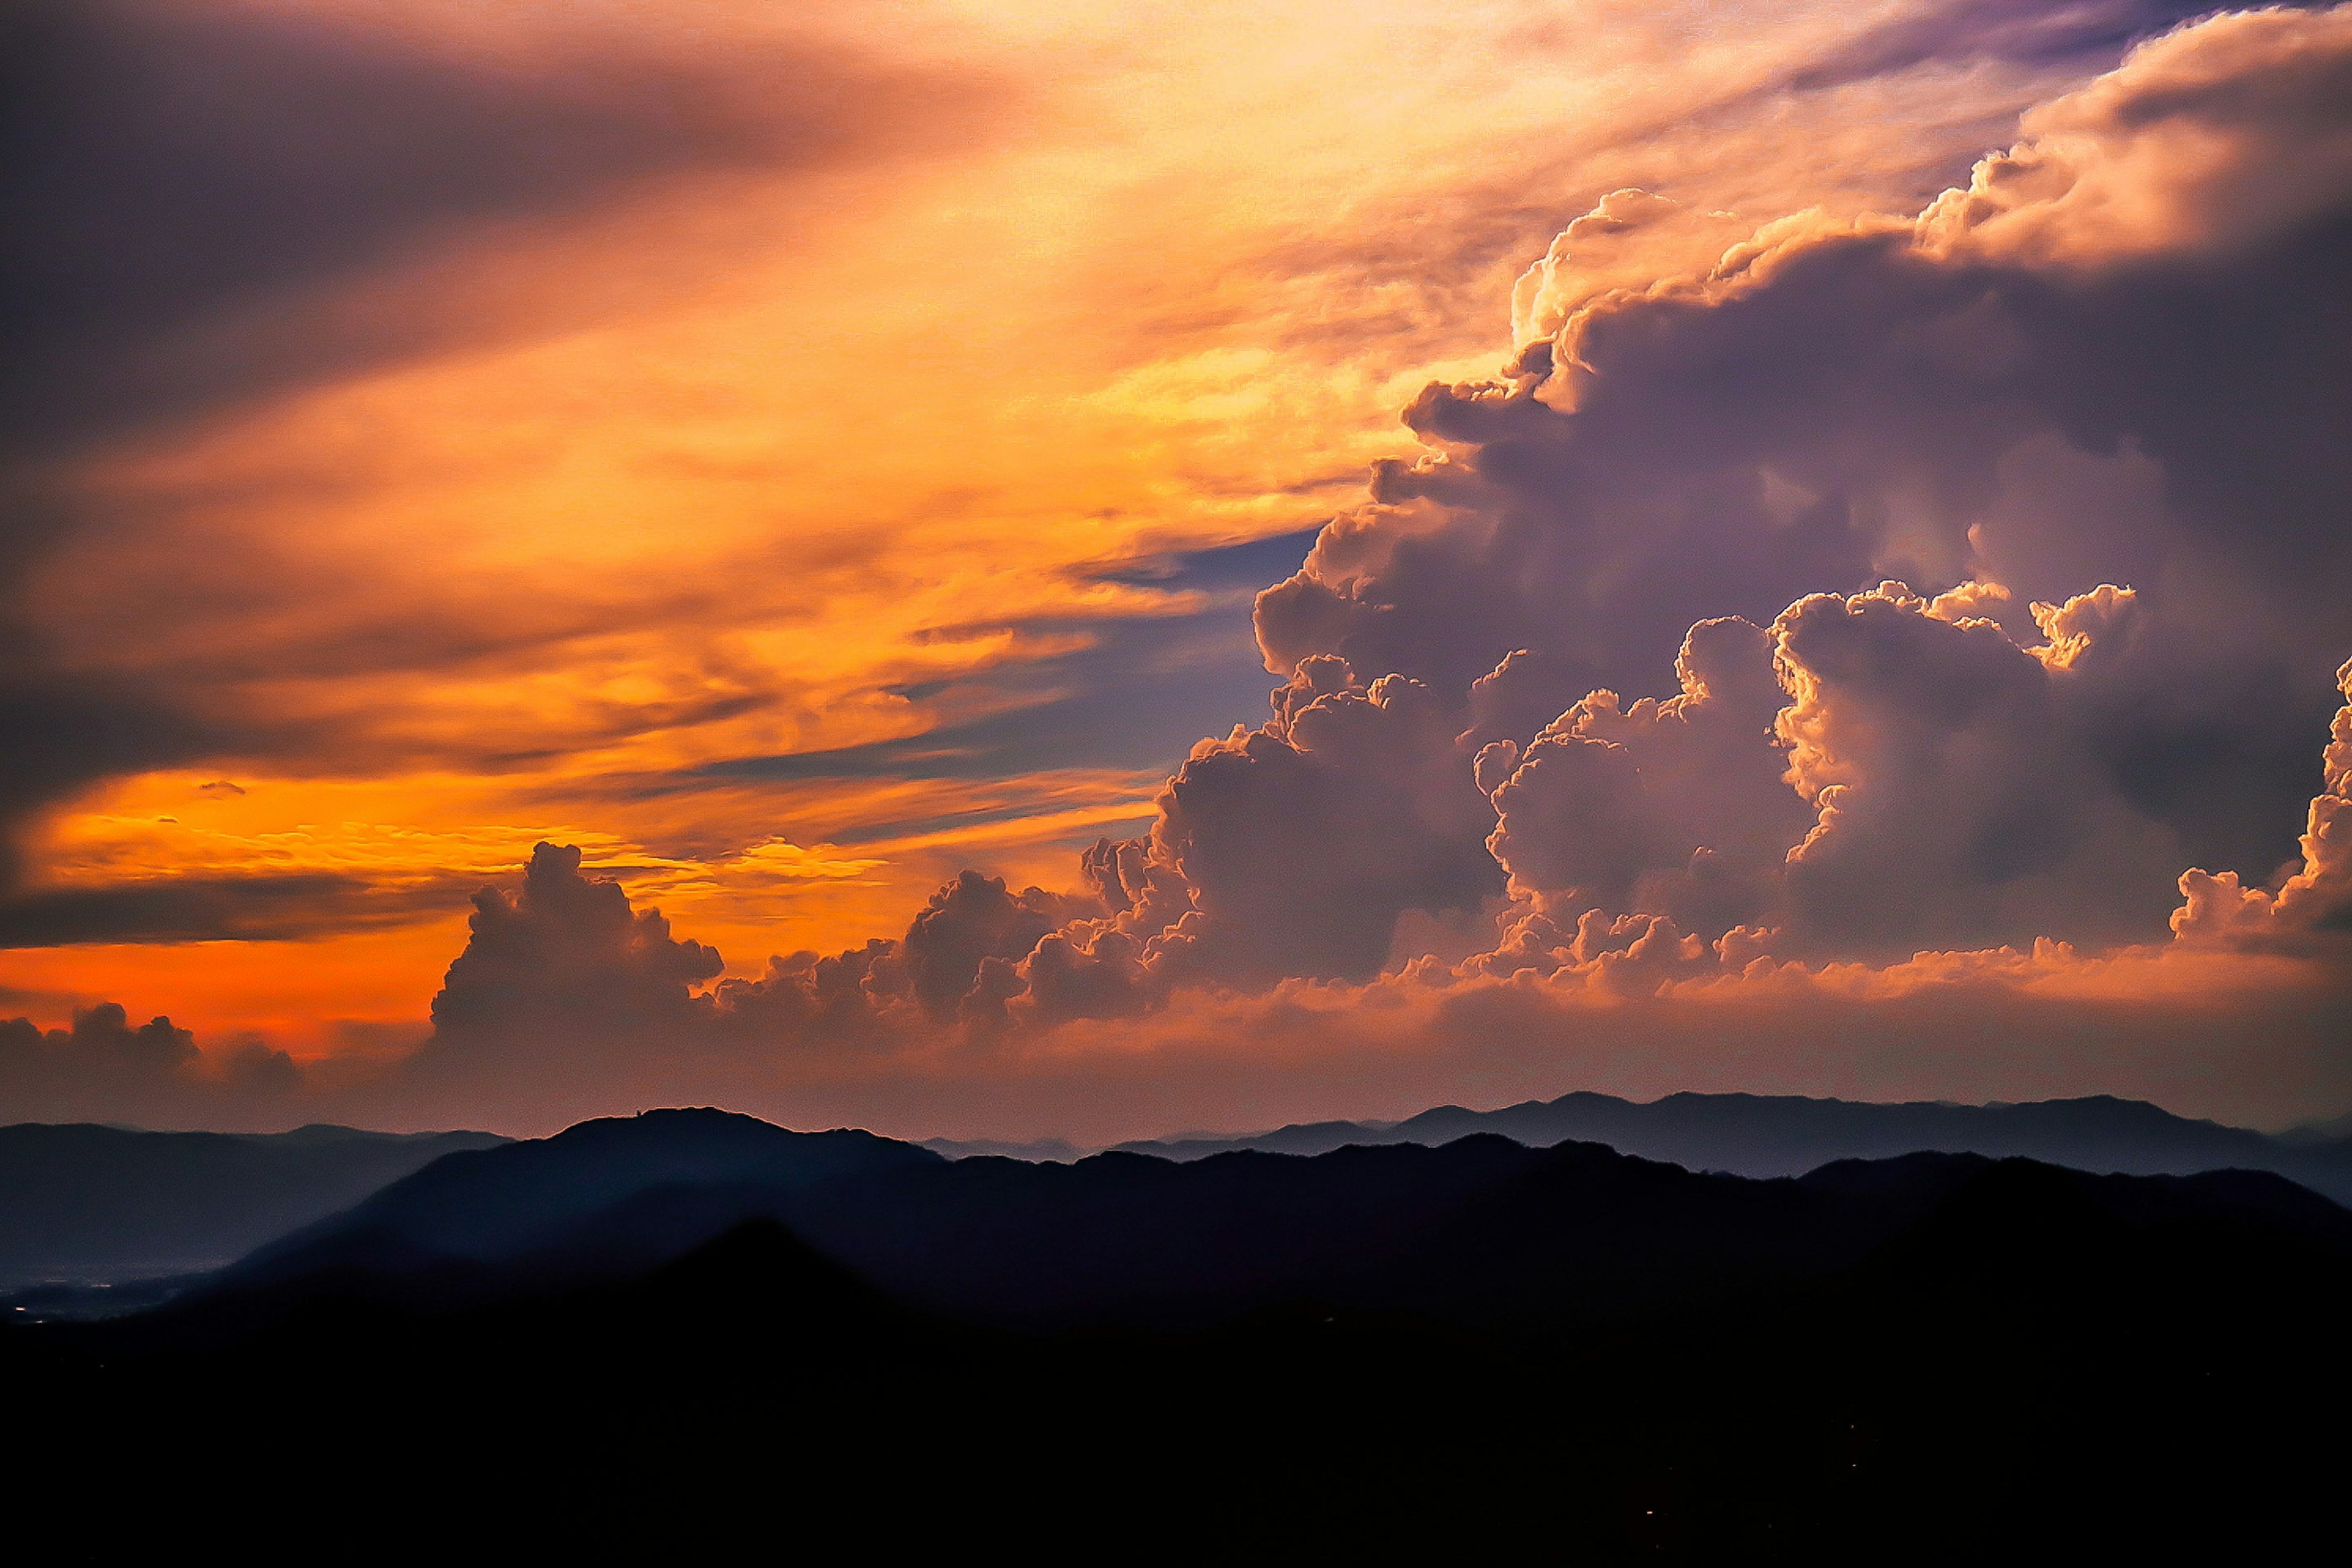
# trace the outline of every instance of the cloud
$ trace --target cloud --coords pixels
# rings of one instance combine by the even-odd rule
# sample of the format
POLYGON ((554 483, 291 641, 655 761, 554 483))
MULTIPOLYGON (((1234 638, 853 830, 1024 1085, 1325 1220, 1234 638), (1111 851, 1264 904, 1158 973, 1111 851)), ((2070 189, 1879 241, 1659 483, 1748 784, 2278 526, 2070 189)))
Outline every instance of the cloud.
MULTIPOLYGON (((328 679, 498 659, 575 640, 594 617, 507 604, 496 631, 428 612, 259 645, 234 633, 129 669, 105 655, 126 637, 194 619, 222 558, 216 546, 195 545, 158 597, 142 604, 127 579, 141 511, 77 463, 268 398, 441 350, 545 333, 665 293, 663 238, 628 204, 678 181, 723 174, 776 181, 902 155, 1003 96, 987 71, 882 61, 843 41, 759 26, 705 41, 675 26, 579 8, 450 30, 404 6, 194 5, 169 0, 29 0, 0 11, 0 204, 10 215, 11 240, 0 260, 0 711, 14 755, 0 783, 0 891, 17 882, 27 818, 100 780, 221 758, 249 764, 313 757, 358 727, 287 702, 282 682, 299 672, 328 679), (107 598, 60 616, 36 588, 45 565, 92 542, 110 567, 107 598), (535 245, 599 223, 630 227, 631 267, 541 254, 535 245), (254 680, 279 685, 271 700, 238 701, 230 688, 254 680), (101 657, 70 645, 93 627, 101 657)), ((239 553, 226 596, 247 607, 275 563, 239 553)), ((704 686, 697 718, 751 704, 704 686)))
POLYGON ((2051 7, 2021 7, 1996 0, 1954 0, 1865 27, 1843 47, 1798 72, 1788 85, 1801 90, 1841 81, 1882 75, 1909 67, 1994 59, 2105 64, 2130 45, 2210 13, 2213 8, 2199 0, 2105 0, 2051 7))
POLYGON ((718 952, 698 942, 672 938, 667 922, 655 910, 635 911, 616 881, 582 876, 580 849, 541 843, 535 849, 520 887, 512 895, 489 889, 476 895, 467 946, 453 963, 432 1011, 436 1032, 458 1038, 492 1030, 553 1027, 593 1037, 656 1035, 677 1026, 698 1011, 690 987, 716 977, 723 967, 718 952))
POLYGON ((1199 745, 1162 794, 1149 858, 1176 872, 1192 890, 1193 910, 1169 931, 1169 961, 1186 975, 1264 981, 1289 974, 1367 977, 1383 963, 1396 920, 1403 911, 1472 909, 1501 887, 1499 871, 1478 842, 1491 816, 1452 746, 1452 722, 1441 700, 1416 681, 1390 676, 1364 687, 1342 659, 1304 660, 1289 685, 1274 693, 1275 717, 1262 727, 1199 745))
POLYGON ((991 964, 1024 957, 1046 933, 1102 907, 1088 896, 1008 890, 1003 880, 967 871, 939 890, 899 938, 827 956, 807 952, 772 959, 760 978, 717 981, 725 965, 715 948, 675 935, 658 910, 637 909, 616 880, 584 873, 578 847, 540 843, 517 889, 486 889, 476 896, 468 939, 432 1004, 433 1035, 387 1092, 409 1103, 441 1106, 562 1104, 583 1115, 611 1102, 616 1082, 652 1097, 709 1095, 713 1085, 763 1083, 814 1045, 839 1052, 864 1046, 886 1052, 946 1036, 989 1013, 991 964))
POLYGON ((1947 193, 1921 216, 1920 240, 1934 252, 2104 269, 2151 256, 2240 256, 2270 243, 2340 205, 2352 175, 2352 130, 2343 107, 2352 81, 2339 9, 2311 14, 2275 9, 2221 16, 2140 47, 2124 68, 2023 116, 2024 142, 1978 164, 1967 189, 1947 193))
POLYGON ((19 237, 0 267, 0 408, 19 451, 279 387, 291 381, 414 351, 438 330, 430 320, 368 321, 326 307, 321 287, 415 255, 469 226, 577 213, 633 184, 700 171, 815 165, 906 137, 908 125, 953 117, 979 84, 921 79, 814 40, 751 32, 717 51, 669 29, 636 26, 625 39, 587 12, 527 27, 520 40, 478 28, 469 38, 433 38, 391 9, 180 5, 165 0, 32 0, 8 8, 0 43, 9 114, 0 192, 19 237), (236 322, 235 354, 204 330, 236 322))
POLYGON ((1663 703, 1645 697, 1627 707, 1614 691, 1598 690, 1575 702, 1521 751, 1507 739, 1481 752, 1477 765, 1490 784, 1498 821, 1487 843, 1521 899, 1551 919, 1570 921, 1591 909, 1672 915, 1685 930, 1717 936, 1735 925, 1769 923, 1784 911, 1779 876, 1787 854, 1803 833, 1808 813, 1785 777, 1787 760, 1774 742, 1773 724, 1788 697, 1774 676, 1772 637, 1763 628, 1732 617, 1705 622, 1691 630, 1676 662, 1683 689, 1663 703))
POLYGON ((161 1016, 133 1027, 123 1005, 110 1002, 75 1010, 69 1028, 40 1029, 25 1017, 0 1021, 0 1104, 10 1120, 124 1120, 162 1127, 241 1121, 258 1105, 285 1104, 300 1082, 300 1072, 284 1053, 253 1043, 209 1058, 199 1052, 191 1033, 161 1016))
MULTIPOLYGON (((17 833, 26 816, 44 805, 105 776, 163 765, 204 753, 225 739, 216 727, 128 682, 65 676, 48 669, 10 626, 7 607, 0 604, 0 730, 10 737, 9 764, 0 771, 0 893, 15 887, 24 871, 17 833)), ((14 566, 4 533, 0 533, 0 574, 14 566)))
POLYGON ((214 878, 189 876, 121 881, 104 887, 36 889, 0 897, 0 947, 13 948, 100 942, 175 942, 275 940, 415 918, 418 910, 444 908, 448 889, 415 889, 398 896, 357 879, 310 873, 289 875, 214 878))
POLYGON ((1054 895, 1034 888, 1015 895, 1001 880, 966 870, 940 892, 914 920, 901 943, 908 987, 926 1015, 935 1020, 955 1017, 974 999, 974 988, 987 960, 1012 961, 1026 956, 1043 938, 1073 918, 1097 912, 1089 900, 1054 895))
MULTIPOLYGON (((1258 631, 1271 668, 1322 653, 1422 679, 1450 701, 1516 647, 1548 660, 1563 709, 1587 689, 1650 690, 1690 626, 1734 615, 1763 626, 1804 595, 1900 578, 1930 595, 1974 580, 2009 591, 1985 606, 2020 648, 2040 640, 2031 612, 2107 584, 2134 590, 2134 627, 2082 722, 2096 781, 2178 837, 2186 859, 2265 878, 2285 852, 2312 782, 2307 739, 2336 704, 2328 676, 2352 642, 2352 545, 2339 525, 2352 486, 2343 246, 2352 228, 2352 177, 2327 152, 2352 126, 2332 82, 2352 57, 2352 10, 2230 16, 2148 43, 2114 73, 2028 117, 2029 138, 1979 167, 2001 205, 1948 196, 1916 221, 1794 216, 1719 251, 1711 234, 1657 253, 1678 267, 1635 284, 1606 256, 1597 279, 1578 273, 1570 237, 1523 283, 1518 317, 1534 332, 1501 381, 1427 388, 1405 414, 1432 450, 1375 472, 1370 503, 1333 521, 1299 574, 1259 597, 1258 631), (2121 225, 2115 204, 2144 197, 2146 225, 2121 225), (2063 169, 2030 182, 2003 169, 2063 169)), ((1588 220, 1611 237, 1686 220, 1620 193, 1588 220)))
MULTIPOLYGON (((1598 193, 1646 180, 1697 215, 1770 211, 1793 190, 1845 208, 1931 188, 2018 105, 2164 11, 2139 5, 1893 7, 1911 42, 1857 54, 1850 6, 1669 18, 1608 3, 1530 20, 1509 6, 1365 32, 1309 8, 1259 14, 1207 53, 1158 40, 903 9, 779 20, 759 6, 661 15, 626 7, 179 5, 103 0, 12 9, 37 155, 13 159, 26 247, 26 484, 48 503, 5 568, 26 587, 24 689, 65 714, 37 738, 57 780, 0 827, 35 847, 44 810, 84 811, 107 781, 174 764, 283 781, 439 772, 505 779, 498 818, 555 833, 549 795, 632 814, 596 826, 655 843, 613 774, 665 775, 713 821, 811 773, 998 776, 1071 760, 1165 771, 1187 742, 1251 712, 1258 678, 1226 610, 1184 629, 1149 595, 1108 595, 1120 557, 1297 527, 1379 444, 1397 372, 1485 350, 1496 300, 1531 246, 1598 193), (1417 48, 1441 51, 1444 71, 1388 69, 1417 48), (691 547, 637 522, 694 517, 691 547), (1002 635, 946 639, 976 618, 1002 635)), ((724 824, 740 845, 766 826, 750 811, 724 824)), ((949 867, 898 872, 914 899, 949 867)))
MULTIPOLYGON (((1895 958, 1921 949, 1990 946, 2050 935, 2109 943, 2161 931, 2182 855, 2176 837, 2124 795, 2102 754, 2103 679, 2127 657, 2092 641, 2095 605, 2134 603, 2110 586, 2043 614, 2060 641, 2022 648, 1994 621, 1963 614, 1948 619, 1896 584, 1864 595, 1809 596, 1775 623, 1776 659, 1792 700, 1775 721, 1793 786, 1816 808, 1816 822, 1786 858, 1792 925, 1819 951, 1895 958)), ((2122 636, 2116 610, 2100 637, 2122 636)))
POLYGON ((2170 919, 2177 936, 2186 943, 2268 950, 2311 950, 2315 944, 2352 931, 2352 660, 2336 672, 2346 705, 2335 717, 2324 759, 2324 791, 2311 801, 2301 842, 2301 860, 2269 887, 2248 886, 2233 872, 2212 873, 2193 868, 2179 879, 2183 901, 2170 919))

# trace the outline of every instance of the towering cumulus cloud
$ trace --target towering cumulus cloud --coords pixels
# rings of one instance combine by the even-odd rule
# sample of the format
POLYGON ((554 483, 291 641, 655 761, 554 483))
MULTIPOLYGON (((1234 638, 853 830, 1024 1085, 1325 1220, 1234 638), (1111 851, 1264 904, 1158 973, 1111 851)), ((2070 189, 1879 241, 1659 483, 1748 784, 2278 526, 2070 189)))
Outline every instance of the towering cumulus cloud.
POLYGON ((1200 742, 1160 793, 1148 835, 1096 846, 1066 895, 965 873, 891 942, 772 960, 763 977, 719 983, 719 960, 543 846, 519 895, 485 894, 414 1068, 585 1107, 717 1083, 784 1085, 1040 1068, 1139 1042, 1263 1064, 1352 1030, 1356 1047, 1547 1052, 1599 1081, 1649 1051, 1690 1077, 1716 1041, 1819 1067, 1812 1087, 1969 1089, 1979 1080, 1936 1052, 1998 1034, 2031 1054, 2019 1089, 2206 1083, 2225 1041, 2260 1028, 2294 1065, 2281 1096, 2352 1095, 2352 8, 2223 15, 2144 43, 2109 74, 2026 115, 2018 142, 1915 216, 1745 221, 1622 190, 1566 230, 1517 288, 1513 353, 1495 381, 1428 386, 1403 414, 1423 454, 1379 465, 1363 504, 1329 520, 1298 574, 1257 596, 1256 635, 1278 686, 1265 723, 1200 742), (1907 1047, 1916 1072, 1863 1071, 1907 1047), (2169 1065, 2130 1068, 2135 1038, 2169 1065))
POLYGON ((2341 11, 2227 16, 2144 46, 2116 73, 2026 117, 2026 138, 1913 220, 1786 218, 1724 248, 1719 226, 1622 192, 1598 211, 1601 285, 1577 271, 1575 227, 1521 286, 1523 345, 1504 382, 1429 388, 1406 415, 1433 450, 1377 475, 1372 504, 1331 524, 1299 574, 1259 598, 1259 635, 1273 664, 1328 653, 1458 691, 1519 645, 1546 654, 1563 690, 1604 685, 1549 728, 1499 792, 1498 851, 1528 890, 1667 910, 1692 853, 1748 886, 1722 907, 1783 921, 1829 949, 2159 935, 2179 867, 2219 864, 2263 883, 2288 855, 2352 629, 2352 540, 2340 525, 2352 485, 2343 245, 2352 231, 2352 16, 2341 11), (1703 626, 1760 692, 1766 658, 1788 707, 1722 737, 1704 811, 1725 847, 1669 820, 1699 809, 1682 782, 1711 719, 1737 708, 1685 653, 1681 697, 1624 710, 1612 691, 1647 688, 1689 626, 1733 615, 1770 629, 1770 649, 1703 626), (1767 784, 1770 745, 1813 819, 1801 840, 1775 846, 1790 808, 1767 784), (1626 230, 1659 229, 1646 277, 1621 271, 1626 230), (1786 849, 1778 899, 1751 884, 1786 849))

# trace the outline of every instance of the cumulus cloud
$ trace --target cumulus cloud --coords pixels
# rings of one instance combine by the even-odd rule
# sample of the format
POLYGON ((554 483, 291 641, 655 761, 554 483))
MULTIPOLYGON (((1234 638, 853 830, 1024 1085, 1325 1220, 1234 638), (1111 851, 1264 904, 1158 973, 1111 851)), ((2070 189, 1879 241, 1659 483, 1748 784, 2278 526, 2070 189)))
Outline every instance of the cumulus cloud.
POLYGON ((24 1017, 0 1021, 0 1105, 10 1119, 51 1121, 127 1120, 155 1126, 215 1125, 244 1121, 258 1107, 286 1104, 300 1082, 299 1071, 285 1053, 252 1043, 208 1056, 198 1051, 193 1034, 160 1016, 134 1027, 124 1006, 110 1002, 75 1010, 69 1027, 43 1030, 24 1017))
POLYGON ((1416 683, 1391 678, 1365 689, 1339 659, 1310 660, 1272 700, 1273 716, 1261 727, 1201 743, 1159 796, 1159 820, 1147 838, 1098 844, 1083 858, 1078 892, 1011 891, 1002 879, 967 870, 939 891, 899 938, 831 955, 805 952, 772 960, 764 975, 694 991, 724 967, 715 951, 674 937, 657 911, 634 911, 619 883, 585 875, 578 848, 541 844, 519 890, 478 894, 468 942, 434 1005, 435 1057, 460 1063, 517 1039, 642 1040, 677 1032, 782 1045, 803 1041, 895 1043, 957 1028, 1136 1013, 1178 988, 1261 985, 1297 974, 1367 979, 1386 961, 1397 920, 1407 910, 1471 910, 1503 889, 1504 873, 1483 847, 1493 815, 1456 749, 1443 705, 1416 683))
POLYGON ((1153 859, 1177 871, 1192 890, 1195 910, 1171 931, 1183 973, 1264 981, 1287 975, 1367 977, 1383 963, 1396 920, 1403 911, 1470 909, 1501 888, 1501 876, 1478 842, 1491 816, 1452 744, 1453 719, 1433 691, 1409 679, 1387 675, 1364 687, 1343 659, 1304 660, 1290 684, 1274 694, 1275 716, 1259 729, 1199 745, 1162 794, 1150 845, 1153 859))
POLYGON ((2184 873, 2179 884, 2184 901, 2172 916, 2172 928, 2182 941, 2197 944, 2263 948, 2310 946, 2313 937, 2352 932, 2352 660, 2336 672, 2347 704, 2335 716, 2324 759, 2324 789, 2310 804, 2301 844, 2301 859, 2271 887, 2246 886, 2235 872, 2211 873, 2197 868, 2184 873))
POLYGON ((2022 117, 2025 141, 1977 164, 1968 187, 1948 193, 1921 215, 1919 240, 1935 252, 2107 269, 2155 256, 2236 256, 2274 240, 2340 202, 2352 179, 2352 129, 2343 107, 2352 93, 2352 60, 2344 48, 2342 11, 2306 14, 2275 8, 2220 16, 2137 49, 2127 67, 2022 117))
MULTIPOLYGON (((1776 658, 1792 700, 1775 722, 1790 754, 1789 779, 1818 813, 1808 836, 1787 855, 1792 920, 1817 948, 1899 958, 1920 948, 1990 946, 2049 934, 2113 942, 2160 931, 2182 852, 2173 834, 2122 794, 2100 753, 2100 679, 2111 664, 2090 655, 2092 633, 2062 628, 2093 620, 2098 595, 2084 595, 2046 616, 2065 641, 2022 648, 1994 621, 1971 616, 1945 620, 1897 584, 1863 595, 1808 596, 1775 623, 1776 658)), ((2128 603, 2110 586, 2104 603, 2128 603)))
POLYGON ((1771 634, 1743 619, 1705 621, 1690 630, 1676 662, 1682 691, 1662 702, 1645 697, 1627 707, 1615 691, 1595 690, 1570 706, 1521 753, 1507 740, 1481 756, 1481 767, 1501 778, 1492 792, 1498 820, 1488 843, 1519 894, 1548 916, 1570 921, 1590 910, 1664 914, 1713 937, 1737 924, 1765 924, 1780 913, 1779 868, 1805 826, 1805 807, 1785 778, 1786 760, 1774 740, 1773 722, 1788 698, 1775 677, 1771 634))
POLYGON ((432 1008, 433 1036, 382 1091, 417 1110, 496 1105, 515 1115, 591 1114, 640 1099, 719 1098, 812 1066, 807 1048, 822 1045, 840 1061, 902 1050, 989 1021, 1003 999, 992 980, 1004 962, 1024 958, 1051 931, 1101 906, 1088 896, 1008 890, 1003 880, 967 871, 939 891, 899 938, 824 956, 810 951, 772 958, 759 978, 719 980, 725 964, 715 948, 675 934, 659 910, 636 907, 617 879, 584 869, 579 847, 541 843, 516 889, 486 889, 477 895, 467 947, 451 964, 432 1008))
POLYGON ((676 939, 658 910, 635 911, 617 882, 582 876, 579 848, 540 844, 516 892, 486 889, 475 897, 467 948, 454 962, 432 1008, 436 1031, 457 1037, 488 1029, 549 1026, 597 1034, 661 1032, 682 1022, 697 1005, 690 988, 718 976, 723 965, 717 952, 695 941, 676 939))
MULTIPOLYGON (((1654 691, 1688 626, 1728 616, 1765 626, 1804 596, 1899 578, 1932 598, 1975 581, 2005 590, 1976 606, 2008 639, 1919 626, 1910 635, 1957 660, 1975 646, 2022 722, 2044 681, 2013 650, 2046 645, 2045 668, 2113 608, 2084 592, 2129 586, 2132 626, 2078 707, 2083 787, 2120 799, 2177 839, 2184 859, 2264 879, 2284 855, 2312 784, 2309 741, 2336 701, 2328 674, 2352 643, 2352 542, 2339 525, 2352 486, 2343 244, 2352 230, 2352 178, 2334 162, 2352 97, 2330 88, 2352 57, 2352 10, 2227 16, 2148 43, 2110 75, 2030 116, 2025 141, 1980 165, 1976 185, 1910 220, 1790 216, 1724 248, 1696 218, 1619 193, 1570 232, 1522 284, 1517 319, 1529 338, 1499 381, 1427 388, 1405 415, 1430 451, 1376 471, 1370 503, 1331 522, 1299 574, 1260 596, 1257 625, 1270 667, 1331 653, 1367 671, 1408 674, 1452 701, 1517 647, 1548 660, 1563 709, 1585 690, 1654 691), (1585 226, 1615 244, 1656 230, 1647 279, 1606 251, 1590 278, 1575 266, 1585 226), (2115 215, 2135 199, 2153 216, 2132 227, 2115 215)), ((2084 908, 2082 934, 2112 934, 2118 905, 2106 900, 2084 908)), ((2124 902, 2162 931, 2138 872, 2124 902)), ((1817 610, 1800 639, 1830 637, 1817 610)))

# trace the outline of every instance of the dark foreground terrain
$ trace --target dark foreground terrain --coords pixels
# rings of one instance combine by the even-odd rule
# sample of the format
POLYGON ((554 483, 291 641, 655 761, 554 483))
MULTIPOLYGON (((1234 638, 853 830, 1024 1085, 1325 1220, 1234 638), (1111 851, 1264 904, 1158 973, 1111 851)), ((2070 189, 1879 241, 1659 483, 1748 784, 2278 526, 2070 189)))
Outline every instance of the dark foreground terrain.
POLYGON ((1296 1158, 1244 1152, 1183 1164, 1118 1154, 1061 1167, 945 1160, 864 1134, 797 1135, 713 1113, 662 1113, 444 1161, 160 1312, 100 1323, 17 1324, 0 1335, 18 1530, 53 1521, 88 1555, 202 1538, 372 1558, 423 1550, 809 1553, 1066 1561, 1722 1561, 2282 1560, 2289 1542, 2334 1537, 2352 1364, 2340 1331, 2352 1275, 2352 1215, 2268 1173, 2135 1179, 1948 1154, 1830 1166, 1800 1181, 1703 1176, 1580 1143, 1532 1151, 1493 1138, 1296 1158))

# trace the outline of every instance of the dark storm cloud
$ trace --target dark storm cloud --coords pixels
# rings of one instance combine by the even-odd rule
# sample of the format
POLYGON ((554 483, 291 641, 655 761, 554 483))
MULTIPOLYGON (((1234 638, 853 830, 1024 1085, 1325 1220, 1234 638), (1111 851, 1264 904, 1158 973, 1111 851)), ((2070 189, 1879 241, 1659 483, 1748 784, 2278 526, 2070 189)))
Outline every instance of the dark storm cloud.
MULTIPOLYGON (((1262 708, 1266 679, 1253 638, 1246 603, 1232 603, 1198 615, 1106 621, 1034 620, 1011 627, 1018 636, 1084 638, 1077 650, 997 668, 967 679, 927 683, 901 693, 932 710, 982 710, 982 717, 938 724, 912 736, 845 748, 721 761, 695 767, 676 781, 688 786, 709 780, 801 780, 828 778, 1005 778, 1070 767, 1159 769, 1205 730, 1222 730, 1262 708)), ((866 825, 867 837, 881 836, 877 825, 866 825)))
POLYGON ((413 37, 327 13, 173 5, 162 0, 26 0, 0 19, 0 96, 6 103, 0 182, 11 237, 0 263, 0 400, 9 446, 24 453, 420 347, 424 323, 331 318, 314 310, 274 325, 247 312, 316 303, 315 291, 470 223, 578 210, 630 181, 702 168, 813 165, 954 109, 973 89, 937 91, 815 46, 771 39, 690 56, 651 33, 619 40, 582 25, 554 26, 525 53, 428 47, 413 37), (225 337, 198 330, 233 316, 243 323, 225 337))
POLYGON ((297 940, 437 917, 466 891, 459 879, 448 876, 392 888, 355 877, 329 873, 213 876, 201 874, 115 881, 98 887, 29 888, 0 895, 0 948, 42 947, 80 943, 297 940))
MULTIPOLYGON (((268 940, 312 934, 341 922, 322 918, 322 904, 367 902, 366 919, 400 918, 428 900, 396 900, 388 894, 375 894, 356 879, 329 875, 306 874, 232 879, 188 877, 79 889, 24 891, 0 898, 0 948, 115 942, 156 942, 226 940, 268 940)), ((447 894, 437 889, 429 897, 429 906, 439 906, 447 894)))
POLYGON ((5 736, 6 759, 0 766, 0 896, 16 884, 22 870, 15 833, 26 814, 103 777, 163 764, 201 753, 221 739, 212 728, 161 700, 121 684, 54 676, 41 669, 37 661, 12 647, 4 605, 0 605, 0 736, 5 736))

